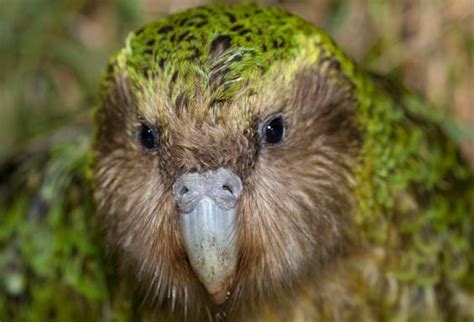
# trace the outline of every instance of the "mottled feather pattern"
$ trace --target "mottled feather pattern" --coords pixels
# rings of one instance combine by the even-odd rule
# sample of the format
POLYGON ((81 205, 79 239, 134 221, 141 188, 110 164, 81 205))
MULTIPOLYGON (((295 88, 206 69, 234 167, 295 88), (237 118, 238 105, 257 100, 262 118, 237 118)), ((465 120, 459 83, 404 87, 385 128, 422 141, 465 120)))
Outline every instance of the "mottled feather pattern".
POLYGON ((195 92, 198 82, 202 82, 202 87, 212 93, 211 103, 220 102, 234 96, 253 74, 262 75, 276 62, 296 56, 298 48, 294 34, 307 34, 314 28, 305 21, 278 8, 263 10, 259 6, 247 5, 231 8, 217 5, 215 6, 198 8, 175 15, 142 28, 129 36, 126 46, 119 55, 118 60, 123 59, 126 63, 130 76, 134 80, 148 78, 161 78, 168 85, 168 94, 172 97, 178 97, 181 91, 195 92), (184 86, 176 86, 177 80, 184 86))

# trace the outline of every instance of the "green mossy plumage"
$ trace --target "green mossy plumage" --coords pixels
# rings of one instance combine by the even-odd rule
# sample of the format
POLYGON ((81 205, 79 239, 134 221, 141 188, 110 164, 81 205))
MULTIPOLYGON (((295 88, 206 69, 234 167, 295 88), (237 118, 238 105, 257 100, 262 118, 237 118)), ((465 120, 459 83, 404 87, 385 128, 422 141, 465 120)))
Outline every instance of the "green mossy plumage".
POLYGON ((447 137, 445 127, 448 123, 440 114, 426 106, 419 97, 378 77, 371 76, 366 82, 363 93, 369 99, 365 105, 361 105, 360 118, 366 131, 363 149, 360 156, 362 161, 359 167, 357 189, 359 211, 356 219, 367 242, 383 251, 380 255, 385 275, 380 282, 385 285, 378 294, 382 319, 468 321, 474 314, 472 309, 474 285, 473 221, 474 217, 474 180, 470 169, 464 162, 454 141, 447 137), (437 291, 443 299, 445 307, 440 307, 435 299, 437 291), (390 287, 397 292, 390 300, 386 293, 390 287), (412 304, 419 301, 424 304, 419 306, 412 304))
POLYGON ((200 83, 208 84, 214 101, 221 101, 234 97, 244 86, 253 89, 259 85, 249 86, 248 82, 263 77, 284 61, 290 61, 300 55, 303 45, 299 41, 310 36, 316 36, 315 41, 320 48, 331 43, 330 38, 306 21, 279 8, 263 9, 256 5, 243 5, 231 7, 223 5, 201 7, 182 12, 148 25, 130 34, 124 47, 111 62, 111 67, 118 66, 120 70, 126 69, 129 77, 138 83, 159 79, 165 84, 169 91, 168 95, 177 96, 179 91, 174 88, 178 81, 180 91, 195 92, 200 83))
MULTIPOLYGON (((456 144, 445 133, 444 120, 413 94, 358 69, 326 35, 303 20, 278 9, 264 9, 254 5, 230 7, 217 5, 189 10, 151 24, 129 35, 126 45, 112 60, 111 68, 104 82, 104 89, 115 70, 125 68, 137 84, 159 78, 168 86, 179 76, 180 90, 192 91, 198 75, 204 78, 223 64, 229 69, 215 92, 215 100, 231 99, 246 82, 254 82, 253 90, 258 90, 259 82, 254 80, 279 67, 283 74, 296 68, 295 64, 301 56, 315 54, 319 63, 325 57, 334 57, 354 86, 359 104, 357 114, 362 131, 363 143, 356 172, 356 192, 358 207, 355 222, 358 227, 356 239, 374 255, 345 278, 351 281, 354 301, 364 305, 353 312, 341 312, 342 317, 353 320, 365 315, 377 320, 417 321, 424 320, 468 321, 474 317, 474 183, 471 171, 462 160, 456 144), (227 46, 232 49, 217 60, 213 60, 214 44, 227 46), (438 305, 435 294, 445 300, 445 308, 438 305), (219 44, 211 42, 219 36, 219 44)), ((6 165, 0 175, 0 272, 0 321, 125 321, 136 315, 139 305, 115 279, 114 268, 106 265, 87 176, 89 134, 81 134, 76 137, 45 145, 6 165)))
POLYGON ((210 68, 208 64, 218 43, 222 43, 230 47, 239 48, 247 57, 241 58, 240 63, 233 66, 241 78, 245 78, 245 66, 266 70, 276 61, 286 59, 297 55, 297 45, 294 36, 298 33, 309 33, 315 28, 302 19, 278 8, 266 9, 253 5, 230 7, 217 5, 198 8, 173 15, 165 19, 152 23, 130 35, 123 53, 127 62, 140 77, 160 76, 165 73, 172 74, 176 71, 186 75, 199 65, 210 68))

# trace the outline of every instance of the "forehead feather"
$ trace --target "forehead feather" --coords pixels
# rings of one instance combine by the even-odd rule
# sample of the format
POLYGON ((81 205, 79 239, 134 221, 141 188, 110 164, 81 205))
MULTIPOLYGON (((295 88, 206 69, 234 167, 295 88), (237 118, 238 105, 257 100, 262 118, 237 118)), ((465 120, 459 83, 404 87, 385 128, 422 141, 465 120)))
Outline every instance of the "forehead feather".
POLYGON ((212 107, 215 102, 225 102, 249 94, 255 94, 274 84, 287 84, 303 66, 318 63, 324 56, 335 57, 344 60, 343 54, 326 34, 304 20, 278 8, 264 8, 254 5, 239 5, 231 7, 222 5, 213 5, 186 10, 152 23, 130 34, 125 47, 118 54, 113 62, 117 70, 124 71, 135 86, 141 87, 138 93, 154 93, 160 97, 161 107, 168 106, 167 111, 174 113, 177 103, 196 102, 196 99, 208 107, 212 107))

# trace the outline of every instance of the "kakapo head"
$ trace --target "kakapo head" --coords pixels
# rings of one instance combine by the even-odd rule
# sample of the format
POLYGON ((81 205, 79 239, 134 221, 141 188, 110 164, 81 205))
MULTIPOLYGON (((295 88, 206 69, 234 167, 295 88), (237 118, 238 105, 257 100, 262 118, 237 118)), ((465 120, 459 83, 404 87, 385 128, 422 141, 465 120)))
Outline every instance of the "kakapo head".
POLYGON ((93 169, 96 201, 103 220, 108 245, 143 286, 152 302, 169 298, 172 306, 180 306, 189 312, 217 306, 227 309, 244 304, 248 307, 286 296, 309 280, 313 281, 345 253, 352 225, 354 166, 361 143, 361 131, 357 119, 359 77, 353 63, 345 56, 325 33, 298 17, 276 8, 267 9, 254 5, 223 6, 215 5, 188 10, 150 24, 130 34, 124 47, 112 59, 103 83, 96 119, 93 169))

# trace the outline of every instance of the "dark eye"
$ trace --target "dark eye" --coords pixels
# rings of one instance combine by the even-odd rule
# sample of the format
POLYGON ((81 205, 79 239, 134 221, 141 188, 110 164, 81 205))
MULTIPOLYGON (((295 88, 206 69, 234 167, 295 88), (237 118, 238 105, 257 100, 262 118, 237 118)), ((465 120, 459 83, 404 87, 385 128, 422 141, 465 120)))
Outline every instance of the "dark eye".
POLYGON ((146 152, 153 152, 157 151, 158 147, 158 142, 157 138, 156 131, 154 130, 150 127, 148 125, 142 124, 139 130, 138 137, 139 141, 143 148, 146 152))
POLYGON ((285 136, 286 132, 285 123, 282 115, 274 115, 266 118, 260 125, 259 129, 259 133, 260 139, 262 144, 267 145, 271 145, 276 144, 282 142, 285 136))

